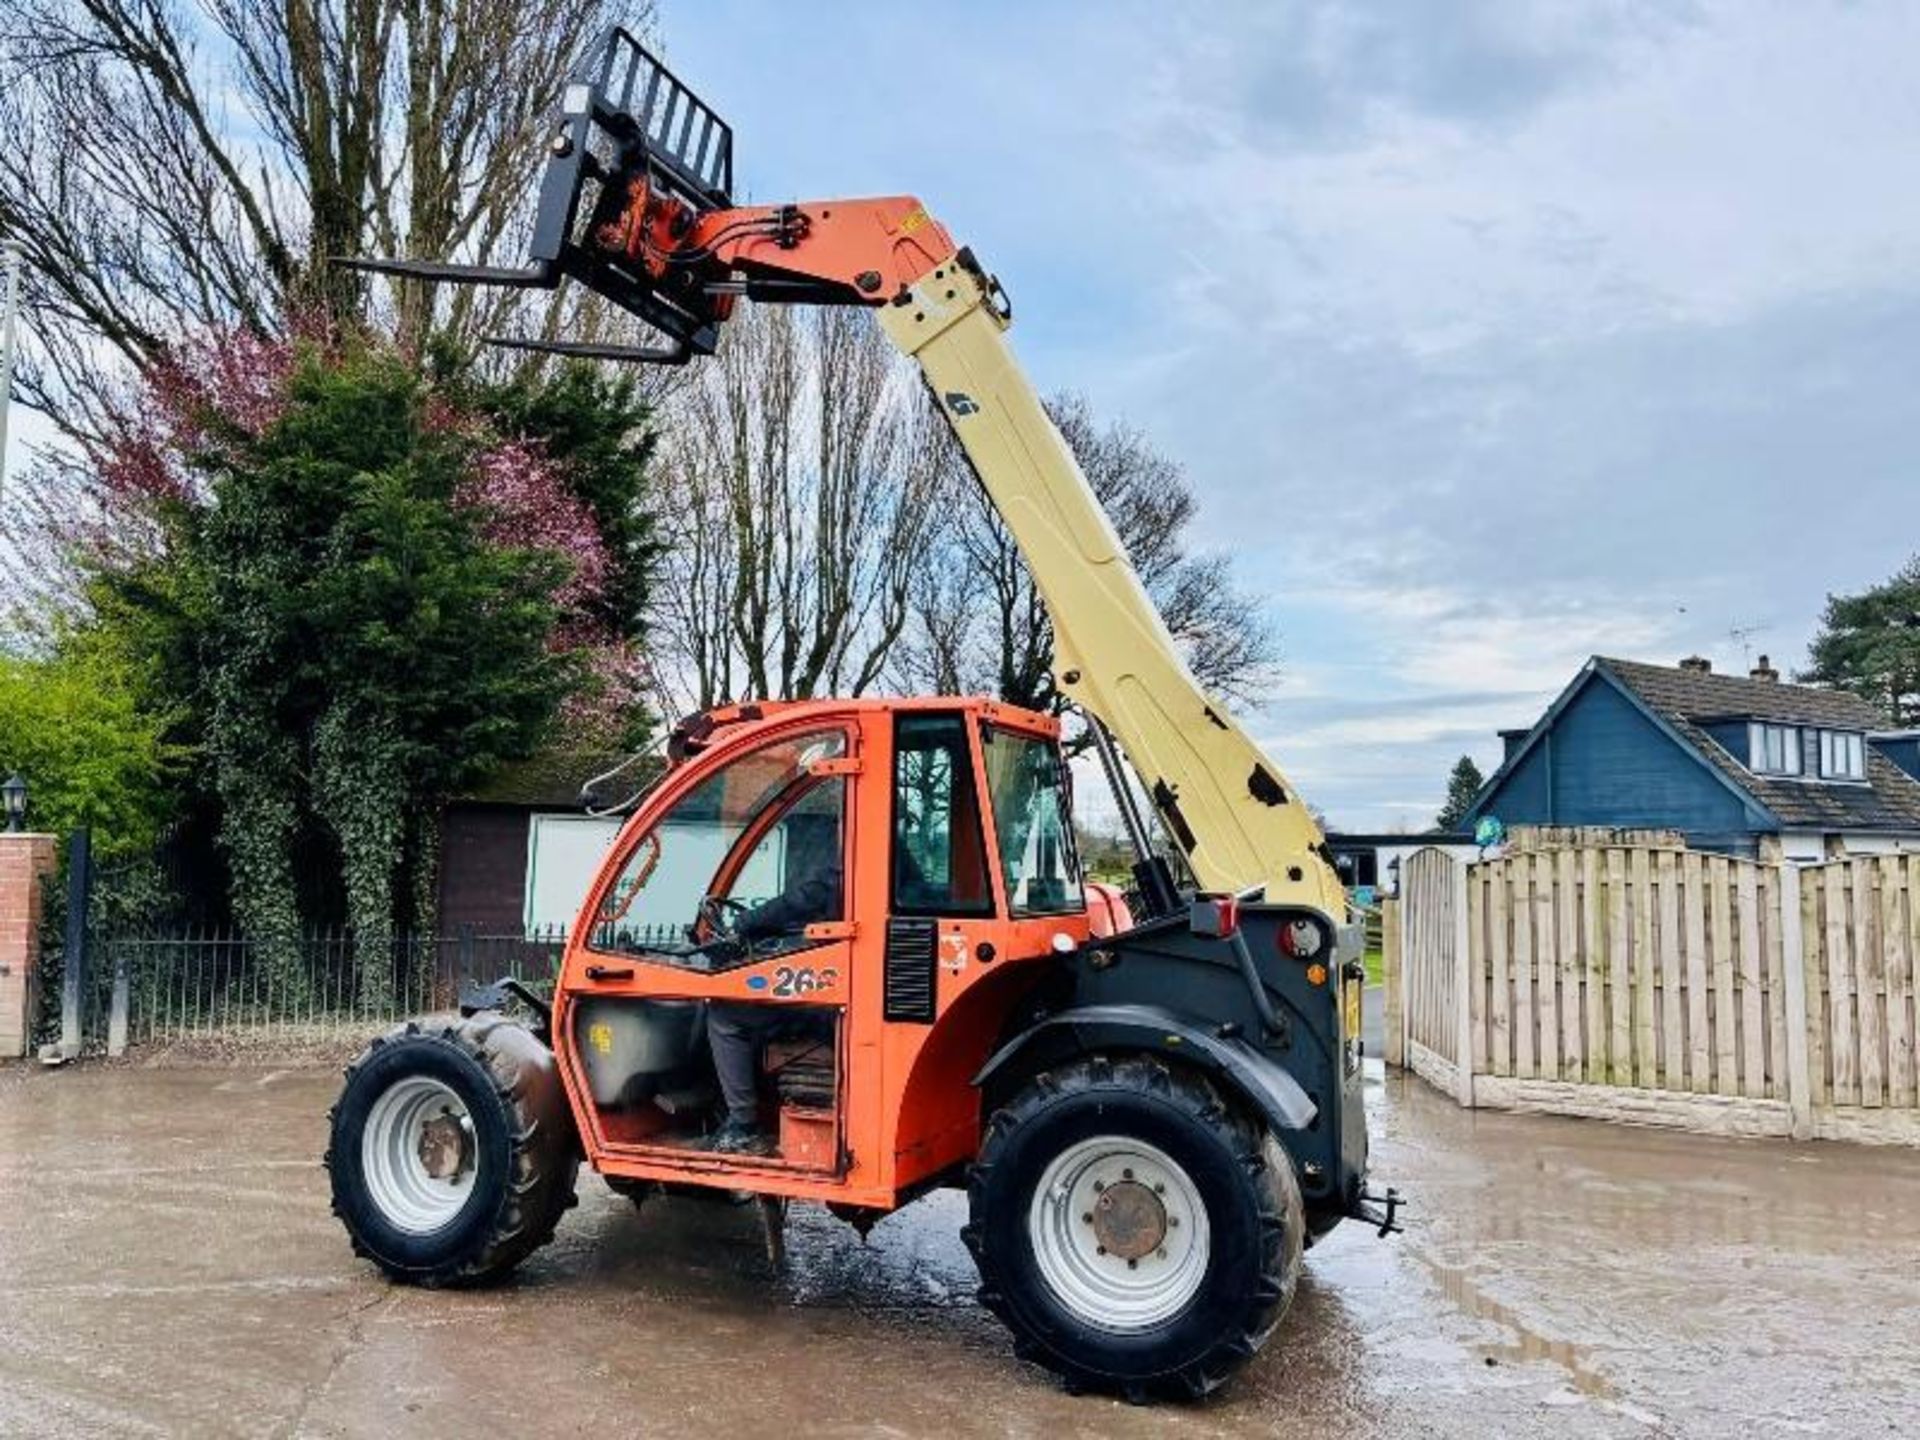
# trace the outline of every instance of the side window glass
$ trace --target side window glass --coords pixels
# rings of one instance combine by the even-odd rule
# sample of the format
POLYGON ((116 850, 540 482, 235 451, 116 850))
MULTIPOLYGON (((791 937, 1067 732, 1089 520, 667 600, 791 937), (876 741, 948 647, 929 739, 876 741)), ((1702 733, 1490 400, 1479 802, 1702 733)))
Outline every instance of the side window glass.
POLYGON ((802 851, 788 852, 804 829, 810 842, 825 824, 837 835, 845 780, 809 775, 811 764, 846 754, 846 736, 831 730, 784 739, 739 756, 684 795, 636 844, 598 907, 592 939, 595 948, 672 956, 693 946, 701 902, 708 894, 771 900, 782 893, 791 875, 797 877, 802 851))
POLYGON ((895 913, 929 915, 983 915, 993 913, 992 891, 966 727, 959 715, 903 713, 895 721, 892 877, 892 908, 895 913))
POLYGON ((983 727, 984 755, 1000 864, 1012 915, 1020 916, 1074 912, 1084 908, 1084 895, 1072 834, 1064 765, 1057 748, 1050 742, 991 727, 983 727))
POLYGON ((846 781, 838 776, 815 781, 792 801, 752 847, 721 893, 739 914, 734 926, 757 957, 805 946, 807 925, 844 919, 845 898, 843 833, 846 781))

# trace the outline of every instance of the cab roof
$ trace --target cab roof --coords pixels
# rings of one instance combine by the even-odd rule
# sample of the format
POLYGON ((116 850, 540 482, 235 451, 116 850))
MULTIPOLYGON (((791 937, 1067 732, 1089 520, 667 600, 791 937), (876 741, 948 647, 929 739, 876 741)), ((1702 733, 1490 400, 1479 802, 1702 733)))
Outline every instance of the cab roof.
POLYGON ((741 702, 694 713, 675 725, 668 742, 669 761, 676 764, 709 747, 720 733, 744 726, 753 731, 806 718, 855 718, 893 713, 958 712, 978 717, 981 721, 1057 740, 1062 726, 1057 717, 983 696, 934 696, 930 697, 857 697, 741 702))

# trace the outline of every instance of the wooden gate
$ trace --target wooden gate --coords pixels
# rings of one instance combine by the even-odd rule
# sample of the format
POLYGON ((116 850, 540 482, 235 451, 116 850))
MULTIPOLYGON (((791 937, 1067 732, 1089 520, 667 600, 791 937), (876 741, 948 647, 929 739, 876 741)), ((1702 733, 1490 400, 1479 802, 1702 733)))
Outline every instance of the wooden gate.
POLYGON ((1472 1105, 1472 1067, 1462 1059, 1472 1054, 1463 999, 1469 986, 1469 954, 1466 866, 1442 850, 1427 848, 1408 856, 1402 867, 1403 906, 1400 936, 1406 958, 1404 998, 1404 1050, 1407 1065, 1441 1088, 1457 1095, 1463 1104, 1472 1105))

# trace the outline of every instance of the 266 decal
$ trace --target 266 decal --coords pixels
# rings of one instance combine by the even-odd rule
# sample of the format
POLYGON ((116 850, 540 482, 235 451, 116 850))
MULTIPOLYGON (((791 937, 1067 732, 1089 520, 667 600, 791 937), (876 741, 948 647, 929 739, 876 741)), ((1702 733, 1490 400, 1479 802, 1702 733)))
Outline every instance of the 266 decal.
POLYGON ((838 983, 837 967, 803 967, 781 966, 773 971, 772 995, 779 998, 788 998, 810 994, 817 991, 835 988, 838 983))

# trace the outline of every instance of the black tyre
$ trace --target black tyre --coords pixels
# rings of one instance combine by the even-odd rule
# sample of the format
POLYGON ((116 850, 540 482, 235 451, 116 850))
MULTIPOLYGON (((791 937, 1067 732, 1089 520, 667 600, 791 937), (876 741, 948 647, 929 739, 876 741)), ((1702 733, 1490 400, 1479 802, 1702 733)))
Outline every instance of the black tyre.
POLYGON ((964 1236, 982 1277, 981 1301, 1012 1330, 1019 1353, 1054 1370, 1073 1386, 1116 1390, 1137 1401, 1154 1394, 1204 1396, 1259 1350, 1284 1314, 1298 1280, 1305 1229, 1301 1195, 1291 1160, 1263 1126, 1227 1105, 1204 1079, 1145 1057, 1091 1058, 1036 1078, 993 1115, 969 1183, 971 1219, 964 1236))
POLYGON ((371 1260, 394 1280, 430 1286, 478 1283, 501 1276, 550 1239, 561 1216, 574 1202, 579 1155, 572 1122, 550 1051, 530 1031, 493 1013, 436 1026, 413 1023, 377 1040, 347 1070, 343 1092, 331 1115, 331 1141, 326 1159, 335 1210, 348 1231, 356 1253, 371 1260))

